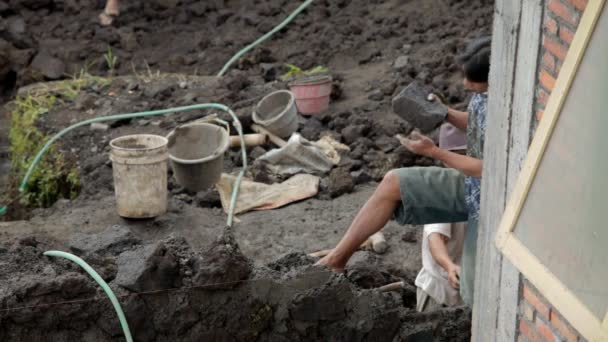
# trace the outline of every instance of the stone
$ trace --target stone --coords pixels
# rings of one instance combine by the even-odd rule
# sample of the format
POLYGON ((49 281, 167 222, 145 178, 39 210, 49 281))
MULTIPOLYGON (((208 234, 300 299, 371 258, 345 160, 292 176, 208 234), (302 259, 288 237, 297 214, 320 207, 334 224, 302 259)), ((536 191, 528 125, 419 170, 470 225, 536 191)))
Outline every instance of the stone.
POLYGON ((321 121, 314 117, 310 118, 303 123, 299 131, 301 135, 305 138, 310 141, 315 141, 319 139, 322 131, 325 129, 321 121))
POLYGON ((356 141, 364 136, 368 129, 368 127, 364 125, 350 125, 341 130, 341 134, 345 142, 350 145, 356 141))
POLYGON ((45 77, 49 79, 54 80, 64 77, 65 69, 65 64, 60 60, 56 58, 45 52, 39 52, 34 58, 30 66, 35 70, 39 72, 45 77))
POLYGON ((194 200, 197 205, 204 208, 208 208, 221 207, 221 200, 218 192, 214 189, 208 189, 210 190, 201 191, 196 194, 194 200))
POLYGON ((261 72, 265 82, 270 82, 275 80, 277 76, 277 67, 275 64, 269 63, 261 63, 260 66, 261 72))
POLYGON ((329 286, 318 289, 311 290, 297 296, 290 309, 290 316, 296 321, 312 322, 321 321, 334 321, 342 319, 346 317, 346 304, 352 295, 351 289, 344 283, 333 286, 329 286))
POLYGON ((257 146, 253 148, 249 154, 250 157, 255 160, 263 155, 267 152, 264 148, 260 146, 257 146))
POLYGON ((382 90, 378 89, 374 89, 368 96, 368 99, 375 101, 380 101, 384 98, 384 94, 382 90))
POLYGON ((373 180, 373 179, 367 171, 362 169, 363 170, 359 170, 351 172, 351 176, 354 180, 356 185, 367 183, 373 180))
POLYGON ((109 254, 116 255, 132 247, 141 243, 141 240, 134 236, 130 229, 121 225, 114 225, 109 228, 97 234, 89 234, 79 233, 74 235, 69 242, 69 246, 70 250, 79 255, 86 255, 95 253, 100 254, 109 254))
POLYGON ((393 64, 393 68, 397 70, 401 70, 405 68, 409 63, 409 56, 405 55, 398 57, 393 64))
POLYGON ((425 89, 417 82, 412 82, 397 95, 392 99, 392 107, 394 112, 403 119, 415 127, 419 128, 423 132, 427 132, 432 130, 442 123, 445 119, 447 115, 447 107, 436 101, 428 101, 427 98, 429 92, 425 89))
POLYGON ((101 123, 93 123, 90 125, 90 129, 96 131, 106 131, 109 129, 109 125, 101 123))
POLYGON ((354 180, 349 172, 347 168, 336 168, 331 171, 329 178, 329 183, 328 190, 331 197, 334 198, 353 191, 355 184, 354 180))
POLYGON ((399 143, 397 139, 384 135, 382 136, 381 136, 375 140, 375 146, 382 151, 386 153, 387 153, 393 150, 399 146, 399 143))
POLYGON ((158 242, 127 251, 119 255, 116 261, 118 270, 116 276, 115 283, 122 287, 134 292, 141 292, 165 289, 181 286, 181 279, 179 267, 179 259, 173 250, 167 248, 163 242, 158 242))

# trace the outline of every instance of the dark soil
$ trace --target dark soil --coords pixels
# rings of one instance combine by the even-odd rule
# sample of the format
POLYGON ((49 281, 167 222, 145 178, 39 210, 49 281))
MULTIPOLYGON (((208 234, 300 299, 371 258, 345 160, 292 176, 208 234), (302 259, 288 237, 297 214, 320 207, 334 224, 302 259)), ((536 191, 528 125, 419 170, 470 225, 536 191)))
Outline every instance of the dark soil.
MULTIPOLYGON (((335 83, 329 110, 319 115, 300 118, 299 133, 312 141, 327 133, 350 148, 336 168, 322 177, 320 194, 313 198, 276 210, 242 214, 232 233, 221 232, 225 219, 216 191, 189 193, 170 178, 169 213, 151 220, 123 220, 115 213, 111 162, 108 158, 110 139, 140 132, 166 136, 176 126, 205 116, 216 111, 198 110, 163 116, 108 122, 104 125, 77 129, 64 136, 58 146, 79 169, 83 188, 77 200, 60 200, 51 208, 34 210, 13 218, 27 220, 0 223, 0 341, 101 341, 122 339, 118 321, 109 302, 87 275, 68 261, 41 256, 43 251, 55 249, 73 252, 88 261, 117 292, 136 340, 155 341, 302 341, 319 340, 352 341, 468 341, 470 328, 470 311, 465 307, 416 314, 413 281, 420 266, 420 229, 389 223, 384 231, 391 248, 382 256, 359 252, 344 276, 317 269, 306 253, 333 247, 384 173, 396 167, 436 165, 434 161, 408 153, 392 136, 409 133, 414 127, 391 112, 391 99, 414 80, 441 94, 445 101, 462 109, 467 99, 454 58, 469 39, 490 33, 493 1, 437 0, 346 0, 316 1, 289 26, 239 60, 223 78, 212 77, 233 54, 283 20, 298 3, 282 0, 241 1, 207 1, 179 0, 122 1, 122 13, 112 27, 99 27, 97 20, 103 0, 0 0, 0 97, 5 99, 19 93, 44 91, 58 95, 57 105, 40 119, 39 128, 49 134, 86 118, 210 102, 223 103, 235 110, 248 134, 254 104, 271 91, 288 87, 280 78, 286 62, 307 69, 321 64, 329 67, 335 83), (76 97, 68 99, 54 83, 32 84, 88 73, 104 76, 110 74, 104 56, 110 47, 117 60, 112 83, 106 86, 94 84, 84 87, 76 97), (401 293, 379 293, 374 287, 404 279, 410 286, 401 293), (104 299, 79 303, 7 310, 11 308, 94 298, 104 299), (152 294, 137 293, 162 290, 152 294)), ((230 149, 225 158, 225 172, 235 172, 242 164, 238 149, 230 149)), ((258 181, 270 182, 279 180, 258 168, 250 173, 258 181)), ((273 145, 249 149, 249 163, 273 145)), ((8 160, 0 153, 0 169, 8 160)), ((231 122, 224 112, 217 115, 231 122)))

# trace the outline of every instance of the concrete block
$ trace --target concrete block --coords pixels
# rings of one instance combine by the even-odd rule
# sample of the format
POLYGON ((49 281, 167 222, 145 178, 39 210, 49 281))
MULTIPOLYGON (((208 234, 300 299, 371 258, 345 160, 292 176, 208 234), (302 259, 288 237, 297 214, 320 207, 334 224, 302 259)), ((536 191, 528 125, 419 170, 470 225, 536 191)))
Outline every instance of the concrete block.
POLYGON ((427 98, 429 92, 417 82, 412 82, 397 95, 393 98, 392 103, 393 111, 399 116, 415 127, 419 129, 423 132, 427 132, 432 130, 442 123, 445 119, 447 115, 447 107, 436 101, 428 101, 427 98))

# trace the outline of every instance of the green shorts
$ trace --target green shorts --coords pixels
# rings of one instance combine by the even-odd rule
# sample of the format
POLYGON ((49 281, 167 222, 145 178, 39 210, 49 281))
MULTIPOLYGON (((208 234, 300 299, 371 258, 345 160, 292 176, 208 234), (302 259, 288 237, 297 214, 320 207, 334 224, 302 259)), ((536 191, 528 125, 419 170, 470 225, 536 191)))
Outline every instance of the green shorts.
POLYGON ((399 180, 401 201, 394 213, 395 220, 400 224, 419 225, 434 223, 446 223, 467 221, 468 211, 465 196, 464 175, 455 169, 435 167, 410 167, 395 170, 399 180))

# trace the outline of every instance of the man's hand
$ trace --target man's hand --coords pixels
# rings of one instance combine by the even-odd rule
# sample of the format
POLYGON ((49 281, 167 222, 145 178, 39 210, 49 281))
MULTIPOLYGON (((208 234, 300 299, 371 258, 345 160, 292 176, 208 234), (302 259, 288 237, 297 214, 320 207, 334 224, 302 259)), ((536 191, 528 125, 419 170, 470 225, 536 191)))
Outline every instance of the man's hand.
POLYGON ((451 286, 456 289, 459 289, 459 285, 460 267, 457 265, 453 264, 447 269, 448 275, 448 280, 451 286))
POLYGON ((406 148, 413 153, 424 156, 428 157, 432 157, 433 152, 438 148, 433 141, 433 140, 421 134, 417 131, 413 131, 408 138, 398 135, 396 137, 400 142, 406 148))

